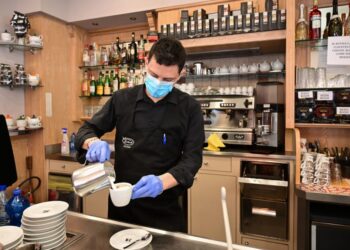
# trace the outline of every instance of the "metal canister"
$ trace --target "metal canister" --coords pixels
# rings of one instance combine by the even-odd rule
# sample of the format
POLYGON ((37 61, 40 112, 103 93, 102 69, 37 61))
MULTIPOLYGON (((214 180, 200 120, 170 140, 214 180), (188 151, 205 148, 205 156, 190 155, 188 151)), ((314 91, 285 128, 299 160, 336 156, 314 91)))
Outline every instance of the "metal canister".
POLYGON ((81 168, 74 171, 72 175, 72 182, 75 193, 81 197, 91 194, 103 189, 107 188, 111 188, 109 177, 114 182, 116 175, 115 176, 114 166, 109 162, 107 161, 103 163, 95 163, 81 168))

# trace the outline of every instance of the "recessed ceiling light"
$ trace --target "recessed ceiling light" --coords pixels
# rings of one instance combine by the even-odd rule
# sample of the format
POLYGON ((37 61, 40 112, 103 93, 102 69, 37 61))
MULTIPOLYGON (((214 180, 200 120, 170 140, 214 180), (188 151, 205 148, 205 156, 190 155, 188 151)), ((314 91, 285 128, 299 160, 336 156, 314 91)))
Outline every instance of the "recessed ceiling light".
POLYGON ((92 26, 98 26, 100 24, 96 22, 92 22, 92 24, 91 22, 92 26))
POLYGON ((136 19, 136 17, 130 17, 128 18, 132 21, 135 21, 136 19))

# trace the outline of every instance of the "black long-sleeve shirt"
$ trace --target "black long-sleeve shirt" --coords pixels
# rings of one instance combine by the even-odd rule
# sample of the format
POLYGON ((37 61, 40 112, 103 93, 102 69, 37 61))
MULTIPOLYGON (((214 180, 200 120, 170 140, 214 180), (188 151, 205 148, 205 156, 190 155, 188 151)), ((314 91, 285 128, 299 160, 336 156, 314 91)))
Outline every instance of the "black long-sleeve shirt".
POLYGON ((180 124, 184 124, 181 128, 181 134, 185 135, 182 139, 182 152, 181 157, 175 166, 171 166, 168 171, 177 181, 181 185, 186 188, 190 187, 193 183, 194 177, 201 165, 202 161, 202 151, 204 140, 204 129, 202 112, 199 103, 192 97, 187 94, 182 92, 175 88, 164 98, 155 104, 146 94, 144 85, 140 85, 130 89, 125 89, 115 92, 103 107, 90 121, 86 121, 82 127, 78 131, 75 143, 78 150, 78 159, 84 160, 86 151, 81 148, 85 140, 92 137, 101 137, 104 133, 112 131, 117 125, 122 128, 122 116, 127 112, 135 112, 135 128, 140 129, 154 129, 158 127, 164 117, 168 105, 178 105, 180 124), (137 96, 135 101, 136 105, 134 110, 126 106, 132 96, 137 96))

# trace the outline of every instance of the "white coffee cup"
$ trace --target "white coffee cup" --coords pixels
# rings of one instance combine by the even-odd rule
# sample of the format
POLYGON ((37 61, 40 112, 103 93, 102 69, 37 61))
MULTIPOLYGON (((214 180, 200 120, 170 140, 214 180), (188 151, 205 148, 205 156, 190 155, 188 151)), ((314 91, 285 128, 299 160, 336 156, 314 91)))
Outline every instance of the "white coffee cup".
POLYGON ((122 207, 128 205, 131 199, 132 192, 133 186, 129 183, 123 182, 122 182, 114 184, 116 189, 109 189, 111 199, 114 206, 118 207, 122 207))

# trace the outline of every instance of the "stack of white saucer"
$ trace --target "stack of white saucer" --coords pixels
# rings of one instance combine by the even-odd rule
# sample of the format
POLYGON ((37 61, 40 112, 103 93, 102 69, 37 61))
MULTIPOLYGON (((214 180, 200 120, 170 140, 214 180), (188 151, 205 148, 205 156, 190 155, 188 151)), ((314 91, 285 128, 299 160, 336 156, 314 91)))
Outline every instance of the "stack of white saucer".
POLYGON ((23 240, 23 231, 21 228, 14 226, 1 226, 0 229, 0 242, 3 246, 3 249, 6 250, 10 250, 14 249, 20 245, 22 245, 21 244, 23 240))
POLYGON ((26 209, 23 213, 21 224, 24 234, 24 242, 29 243, 38 243, 42 245, 42 249, 52 249, 62 245, 66 239, 66 213, 69 205, 65 202, 61 201, 48 201, 50 202, 45 202, 34 205, 26 209))

